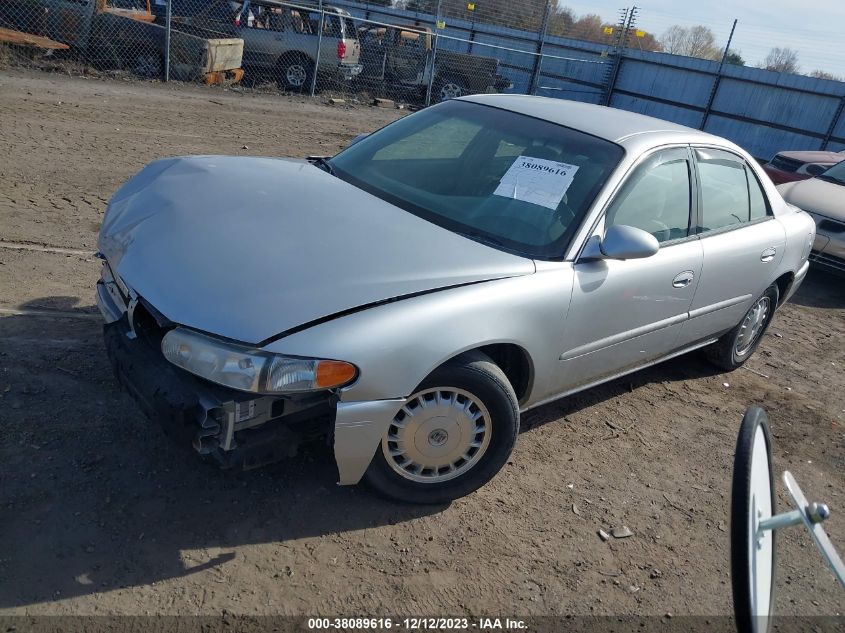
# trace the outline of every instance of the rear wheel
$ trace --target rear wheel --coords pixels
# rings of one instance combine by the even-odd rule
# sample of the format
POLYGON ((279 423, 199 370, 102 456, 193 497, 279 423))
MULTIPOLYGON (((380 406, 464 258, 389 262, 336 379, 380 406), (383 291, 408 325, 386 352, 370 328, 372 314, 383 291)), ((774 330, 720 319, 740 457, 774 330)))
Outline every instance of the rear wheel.
POLYGON ((285 90, 293 92, 299 92, 310 91, 311 79, 314 65, 310 59, 301 54, 289 54, 282 57, 279 62, 277 68, 277 79, 279 83, 285 90))
POLYGON ((770 323, 778 304, 779 296, 778 286, 773 284, 754 302, 739 324, 733 329, 724 335, 715 343, 706 349, 708 359, 714 364, 724 370, 731 371, 740 367, 753 355, 770 323))
POLYGON ((155 51, 145 51, 136 56, 132 63, 132 70, 135 75, 149 79, 163 78, 165 65, 163 56, 159 53, 155 51))
POLYGON ((380 493, 395 500, 422 504, 445 503, 473 492, 492 478, 506 462, 514 446, 519 427, 519 415, 516 394, 501 369, 482 353, 465 354, 433 372, 419 387, 395 416, 365 476, 368 483, 380 493))

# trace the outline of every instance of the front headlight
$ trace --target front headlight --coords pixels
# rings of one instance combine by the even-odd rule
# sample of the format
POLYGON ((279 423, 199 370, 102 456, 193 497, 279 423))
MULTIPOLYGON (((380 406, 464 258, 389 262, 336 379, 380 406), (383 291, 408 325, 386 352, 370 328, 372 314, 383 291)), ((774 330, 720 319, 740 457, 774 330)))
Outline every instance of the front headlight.
POLYGON ((182 328, 176 328, 167 333, 163 338, 161 345, 162 353, 168 361, 194 374, 213 382, 239 390, 260 393, 284 393, 313 391, 343 386, 351 382, 358 374, 355 365, 341 361, 284 356, 227 342, 182 328))

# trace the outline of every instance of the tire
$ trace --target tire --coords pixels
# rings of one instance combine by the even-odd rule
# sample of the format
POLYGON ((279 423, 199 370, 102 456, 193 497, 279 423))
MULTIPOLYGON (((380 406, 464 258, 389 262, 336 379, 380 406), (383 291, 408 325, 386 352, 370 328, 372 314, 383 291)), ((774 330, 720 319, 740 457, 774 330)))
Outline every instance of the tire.
POLYGON ((287 54, 282 57, 277 65, 277 81, 282 88, 290 92, 309 92, 311 84, 314 67, 313 61, 306 56, 301 54, 287 54))
POLYGON ((432 94, 432 101, 437 102, 441 102, 467 95, 469 91, 465 81, 458 77, 448 76, 437 79, 432 94))
POLYGON ((163 55, 159 52, 153 49, 148 49, 140 52, 133 58, 130 64, 130 70, 136 75, 148 79, 159 79, 164 77, 165 63, 163 55))
POLYGON ((770 323, 778 304, 779 296, 779 290, 777 284, 772 284, 755 302, 737 326, 725 334, 705 350, 708 360, 718 367, 726 371, 732 371, 740 367, 753 355, 770 323), (762 302, 765 306, 765 314, 759 315, 763 322, 755 324, 749 321, 755 318, 754 312, 762 302), (750 339, 748 338, 749 328, 755 328, 750 339))
POLYGON ((519 412, 517 399, 512 387, 501 369, 484 354, 473 352, 461 356, 440 367, 423 381, 396 416, 387 434, 382 440, 365 475, 366 482, 380 494, 393 500, 415 504, 443 504, 464 496, 476 490, 493 478, 506 462, 512 451, 519 431, 519 412))
POLYGON ((96 46, 90 50, 88 57, 91 61, 94 67, 98 70, 104 71, 120 69, 122 65, 121 57, 119 53, 112 44, 107 43, 96 46))
MULTIPOLYGON (((749 520, 755 510, 759 510, 768 501, 770 505, 763 519, 776 514, 776 499, 771 458, 771 437, 766 414, 760 407, 752 406, 745 412, 738 436, 735 452, 731 494, 730 547, 731 576, 734 610, 738 633, 762 633, 769 629, 767 614, 755 615, 753 607, 759 601, 752 597, 753 575, 756 569, 750 562, 754 551, 764 551, 754 547, 749 538, 750 527, 749 520), (758 502, 753 495, 761 483, 754 479, 755 466, 759 468, 768 465, 768 482, 769 494, 758 502), (761 431, 765 444, 766 456, 754 455, 755 436, 761 431), (755 457, 761 463, 755 464, 755 457)), ((766 551, 771 550, 771 574, 768 578, 772 586, 767 593, 770 608, 774 601, 774 592, 776 568, 776 530, 771 530, 767 535, 766 551)))

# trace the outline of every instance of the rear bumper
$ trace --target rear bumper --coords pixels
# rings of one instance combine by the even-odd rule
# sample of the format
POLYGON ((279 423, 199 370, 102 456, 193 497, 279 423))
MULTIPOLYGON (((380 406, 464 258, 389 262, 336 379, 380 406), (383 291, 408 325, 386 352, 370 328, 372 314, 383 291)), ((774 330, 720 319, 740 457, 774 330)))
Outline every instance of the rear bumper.
POLYGON ((809 261, 816 267, 835 274, 845 276, 845 258, 841 258, 823 253, 813 252, 810 257, 809 261))
POLYGON ((809 259, 813 266, 841 275, 845 275, 845 230, 839 230, 844 224, 819 216, 813 215, 817 223, 817 231, 816 236, 809 259))
POLYGON ((360 75, 363 70, 363 65, 359 63, 354 64, 340 64, 337 68, 337 75, 344 80, 350 80, 360 75))

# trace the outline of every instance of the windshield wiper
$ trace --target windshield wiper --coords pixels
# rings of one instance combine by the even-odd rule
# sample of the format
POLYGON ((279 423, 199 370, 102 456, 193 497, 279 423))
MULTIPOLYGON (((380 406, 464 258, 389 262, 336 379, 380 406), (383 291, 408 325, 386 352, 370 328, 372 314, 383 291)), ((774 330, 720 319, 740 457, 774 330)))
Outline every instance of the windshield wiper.
POLYGON ((460 235, 467 238, 484 244, 490 246, 510 251, 513 251, 512 247, 507 246, 502 240, 486 234, 483 234, 477 231, 455 231, 460 235))
POLYGON ((336 175, 334 169, 330 163, 331 156, 309 156, 305 159, 332 175, 336 175))

